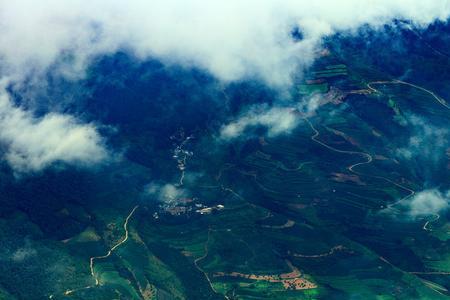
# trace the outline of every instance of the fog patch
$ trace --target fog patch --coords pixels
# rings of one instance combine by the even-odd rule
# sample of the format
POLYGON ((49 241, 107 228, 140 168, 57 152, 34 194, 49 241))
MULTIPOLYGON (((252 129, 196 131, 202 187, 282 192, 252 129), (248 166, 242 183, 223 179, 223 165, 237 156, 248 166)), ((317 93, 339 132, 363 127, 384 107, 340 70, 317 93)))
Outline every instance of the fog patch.
POLYGON ((396 150, 398 156, 409 160, 414 159, 417 157, 426 158, 431 162, 437 164, 445 154, 446 149, 450 146, 449 142, 450 138, 450 131, 444 127, 438 127, 415 115, 407 116, 408 125, 412 127, 413 132, 408 141, 407 145, 396 150))
POLYGON ((152 182, 145 189, 145 194, 151 196, 155 197, 159 201, 165 203, 174 203, 178 199, 183 197, 187 197, 189 195, 189 191, 176 185, 168 183, 163 184, 152 182))
POLYGON ((270 138, 277 135, 290 133, 297 125, 299 121, 294 109, 287 107, 276 107, 268 108, 264 105, 259 105, 251 108, 240 116, 237 120, 231 122, 223 126, 220 131, 220 138, 224 140, 230 140, 243 135, 248 128, 261 126, 267 128, 267 134, 270 138))
POLYGON ((7 92, 0 87, 0 143, 4 149, 4 158, 15 172, 20 173, 39 171, 58 162, 74 165, 90 166, 105 160, 109 155, 103 140, 94 124, 84 124, 72 116, 66 114, 50 113, 42 117, 36 117, 30 112, 13 104, 7 92))
POLYGON ((435 215, 441 213, 449 208, 450 198, 450 191, 441 192, 437 189, 427 189, 417 193, 405 203, 402 205, 408 209, 408 214, 413 217, 423 216, 430 215, 435 215))

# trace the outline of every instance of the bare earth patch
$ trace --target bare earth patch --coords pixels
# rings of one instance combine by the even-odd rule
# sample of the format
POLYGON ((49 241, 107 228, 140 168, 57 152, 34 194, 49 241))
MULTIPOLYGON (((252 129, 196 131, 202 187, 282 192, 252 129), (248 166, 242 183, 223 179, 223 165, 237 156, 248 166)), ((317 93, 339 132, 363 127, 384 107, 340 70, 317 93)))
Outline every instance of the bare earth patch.
POLYGON ((332 173, 333 177, 332 180, 339 182, 353 182, 359 185, 366 185, 365 183, 361 181, 360 177, 356 175, 352 175, 341 173, 332 173))
POLYGON ((263 275, 247 274, 236 272, 227 273, 221 272, 214 273, 212 277, 221 277, 226 276, 243 278, 253 280, 260 281, 277 282, 282 283, 283 287, 287 290, 297 290, 312 289, 317 288, 316 284, 304 278, 300 271, 288 261, 286 262, 292 270, 291 272, 287 273, 268 275, 263 275))

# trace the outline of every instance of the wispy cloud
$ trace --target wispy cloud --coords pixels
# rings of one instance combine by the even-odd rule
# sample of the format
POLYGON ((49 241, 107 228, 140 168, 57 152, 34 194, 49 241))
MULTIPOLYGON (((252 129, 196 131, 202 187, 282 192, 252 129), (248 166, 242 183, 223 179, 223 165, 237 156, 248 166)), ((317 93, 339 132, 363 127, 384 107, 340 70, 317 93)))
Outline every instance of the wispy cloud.
POLYGON ((301 116, 309 116, 313 115, 323 102, 326 96, 319 94, 314 94, 304 98, 299 102, 294 102, 290 101, 285 103, 276 102, 274 106, 270 106, 266 104, 253 105, 247 109, 242 111, 238 117, 221 127, 220 132, 219 139, 227 141, 238 138, 245 138, 253 135, 253 130, 259 127, 266 129, 266 133, 268 137, 272 137, 289 133, 297 127, 301 121, 301 116))
POLYGON ((419 157, 428 159, 428 163, 438 163, 445 155, 446 150, 449 146, 450 131, 446 128, 433 125, 422 118, 415 115, 409 115, 407 118, 408 125, 412 128, 412 134, 410 137, 407 145, 398 149, 397 154, 402 157, 408 159, 414 159, 419 157))
POLYGON ((220 132, 220 138, 224 140, 228 140, 244 136, 243 135, 247 129, 257 127, 266 127, 268 136, 275 136, 281 134, 287 134, 294 128, 295 128, 300 120, 294 109, 286 107, 276 107, 268 108, 264 105, 259 105, 251 108, 235 120, 223 126, 220 132))
MULTIPOLYGON (((95 57, 123 50, 131 53, 141 59, 156 58, 168 64, 178 64, 200 68, 209 72, 224 82, 248 78, 261 80, 269 85, 279 87, 289 85, 293 74, 312 63, 324 37, 339 31, 351 32, 362 25, 380 26, 395 19, 406 19, 421 27, 437 19, 446 20, 450 13, 450 3, 446 0, 425 1, 407 0, 378 0, 372 1, 344 0, 340 2, 295 0, 241 1, 237 0, 219 1, 191 0, 186 1, 164 0, 133 0, 125 2, 116 0, 70 1, 50 0, 37 1, 27 0, 16 0, 0 2, 0 80, 7 80, 13 85, 18 86, 41 80, 49 70, 67 78, 76 79, 82 78, 86 69, 95 57), (294 39, 291 32, 296 27, 302 34, 302 39, 294 39)), ((71 163, 94 163, 102 160, 105 156, 101 138, 92 124, 82 124, 72 116, 51 114, 38 119, 32 117, 32 113, 11 104, 6 92, 2 89, 2 114, 0 142, 7 147, 6 159, 16 169, 23 171, 45 168, 56 161, 71 163)), ((285 108, 273 108, 259 116, 251 114, 223 129, 223 136, 234 137, 248 127, 260 124, 269 128, 269 135, 288 131, 296 124, 296 120, 285 108)))
POLYGON ((37 251, 29 245, 30 243, 28 242, 26 246, 22 248, 17 249, 12 255, 12 260, 15 262, 22 262, 28 259, 33 258, 37 256, 37 251))
POLYGON ((146 187, 145 192, 148 195, 154 196, 159 201, 165 203, 169 203, 176 202, 177 199, 188 196, 189 192, 185 189, 170 183, 163 184, 152 182, 146 187))
POLYGON ((0 142, 4 145, 5 153, 5 159, 16 172, 21 173, 31 171, 38 171, 56 162, 62 162, 70 164, 75 164, 88 165, 100 162, 108 157, 108 152, 104 146, 104 141, 93 124, 82 124, 73 117, 68 115, 52 113, 48 114, 41 118, 34 117, 31 113, 13 105, 9 98, 9 96, 4 90, 0 90, 0 142))
POLYGON ((45 70, 58 62, 63 73, 78 76, 94 56, 114 52, 120 49, 128 49, 143 58, 151 56, 167 61, 204 68, 222 80, 234 80, 249 76, 261 78, 270 84, 284 84, 290 81, 290 76, 298 67, 314 61, 314 51, 318 48, 323 37, 339 31, 351 31, 365 24, 378 26, 397 18, 411 20, 420 25, 425 25, 436 19, 446 19, 450 13, 450 3, 445 0, 426 1, 406 0, 381 0, 362 2, 357 0, 325 1, 288 0, 284 1, 240 1, 236 0, 220 1, 191 0, 179 2, 174 0, 154 1, 134 0, 126 1, 95 0, 91 1, 73 0, 69 1, 47 0, 37 2, 29 0, 3 1, 0 5, 0 56, 3 73, 14 75, 45 70), (295 26, 301 30, 303 38, 299 41, 293 39, 291 33, 295 26))
POLYGON ((417 193, 403 205, 408 209, 408 213, 413 217, 420 216, 432 215, 437 214, 449 208, 450 198, 450 191, 442 192, 437 189, 428 189, 417 193))

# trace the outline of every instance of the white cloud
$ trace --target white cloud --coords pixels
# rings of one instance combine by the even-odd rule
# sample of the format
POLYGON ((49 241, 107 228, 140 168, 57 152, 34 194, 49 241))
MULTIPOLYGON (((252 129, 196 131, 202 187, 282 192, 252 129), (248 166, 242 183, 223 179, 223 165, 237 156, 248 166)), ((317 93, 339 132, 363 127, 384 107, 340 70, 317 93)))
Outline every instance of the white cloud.
MULTIPOLYGON (((142 59, 153 57, 166 62, 198 67, 208 71, 221 80, 229 81, 256 77, 275 87, 289 84, 293 73, 312 62, 323 37, 338 31, 352 31, 365 24, 378 26, 397 18, 411 20, 420 25, 425 25, 436 19, 446 20, 450 13, 450 2, 446 0, 423 1, 409 0, 376 0, 370 1, 348 0, 337 1, 276 0, 256 1, 227 0, 219 1, 195 0, 178 1, 174 0, 93 0, 89 1, 75 0, 11 0, 0 2, 0 81, 9 78, 11 84, 20 85, 35 80, 40 81, 44 74, 51 68, 70 78, 80 79, 94 56, 113 53, 120 49, 126 49, 142 59), (291 31, 295 26, 299 26, 304 38, 296 43, 291 37, 291 31)), ((46 167, 55 161, 92 163, 100 161, 105 155, 100 138, 94 126, 87 124, 80 124, 71 116, 52 114, 36 120, 30 113, 12 105, 2 89, 0 142, 7 145, 6 159, 17 170, 36 170, 46 167)), ((240 123, 234 123, 224 130, 225 135, 233 136, 249 125, 261 124, 269 127, 269 134, 276 134, 290 129, 295 121, 283 108, 272 110, 257 118, 250 116, 240 123)))
POLYGON ((0 93, 0 142, 3 146, 5 150, 5 158, 14 170, 19 173, 30 171, 38 171, 50 165, 55 162, 62 162, 70 164, 80 164, 87 165, 93 163, 98 163, 107 157, 107 152, 103 146, 103 140, 96 130, 95 126, 91 124, 81 124, 72 117, 67 115, 51 113, 41 118, 36 118, 30 113, 12 104, 7 93, 3 89, 0 93))
POLYGON ((417 216, 437 214, 440 212, 449 208, 450 198, 450 191, 443 193, 436 189, 427 189, 429 190, 424 190, 415 194, 414 197, 404 204, 408 207, 409 213, 413 216, 417 216))
POLYGON ((275 136, 281 134, 286 134, 296 127, 300 120, 294 109, 285 107, 273 107, 269 109, 265 106, 262 105, 253 107, 242 115, 235 121, 223 126, 220 133, 220 138, 226 140, 237 138, 243 134, 248 128, 252 127, 261 126, 266 127, 268 136, 275 136))
POLYGON ((117 0, 68 1, 50 0, 35 1, 31 0, 2 1, 0 5, 0 52, 2 71, 20 77, 25 72, 44 70, 56 61, 62 61, 61 54, 65 54, 64 72, 78 76, 93 55, 113 52, 120 48, 127 48, 143 58, 151 56, 173 62, 198 66, 207 70, 223 80, 234 80, 249 76, 257 76, 272 84, 283 84, 289 82, 291 73, 300 65, 308 64, 314 59, 314 51, 319 45, 322 37, 338 31, 353 30, 364 24, 379 26, 396 18, 409 19, 420 25, 424 25, 436 19, 446 19, 450 13, 450 2, 446 0, 423 1, 409 0, 376 0, 372 1, 344 0, 338 2, 329 0, 316 1, 296 0, 241 1, 237 0, 216 1, 196 0, 179 1, 171 0, 131 0, 126 2, 117 0), (299 26, 304 36, 302 41, 295 43, 289 35, 294 26, 299 26))
POLYGON ((185 197, 188 193, 188 191, 175 185, 168 183, 164 184, 160 184, 152 182, 146 187, 146 191, 145 192, 150 195, 156 196, 157 199, 162 202, 169 203, 174 202, 178 199, 182 197, 185 197))
POLYGON ((315 94, 308 97, 304 97, 301 102, 295 103, 289 107, 281 106, 278 105, 270 107, 266 105, 254 105, 239 115, 237 119, 221 127, 219 139, 228 140, 245 137, 248 130, 257 127, 265 127, 267 130, 267 136, 272 137, 284 134, 289 134, 292 130, 296 128, 301 120, 301 116, 306 117, 313 115, 319 107, 324 95, 320 94, 315 94))
POLYGON ((426 120, 414 115, 408 115, 407 118, 408 124, 414 130, 413 133, 409 139, 408 144, 404 147, 397 149, 397 154, 402 157, 408 159, 413 159, 419 157, 429 159, 429 162, 438 163, 444 155, 446 150, 449 146, 450 132, 447 128, 434 126, 426 120))
POLYGON ((28 246, 26 247, 17 249, 12 255, 12 260, 16 262, 23 262, 23 261, 37 256, 37 251, 34 249, 28 246))

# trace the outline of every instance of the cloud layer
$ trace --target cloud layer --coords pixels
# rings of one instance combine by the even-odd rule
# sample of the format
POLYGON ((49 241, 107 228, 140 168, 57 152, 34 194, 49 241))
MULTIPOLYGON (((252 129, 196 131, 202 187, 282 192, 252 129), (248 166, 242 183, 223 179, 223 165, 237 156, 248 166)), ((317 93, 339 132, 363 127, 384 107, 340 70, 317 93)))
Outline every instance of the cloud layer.
POLYGON ((125 2, 116 0, 70 1, 46 0, 37 2, 30 0, 2 1, 0 5, 0 55, 2 72, 21 76, 24 72, 44 70, 59 61, 63 73, 77 76, 85 67, 91 57, 125 48, 144 58, 151 56, 167 61, 189 65, 194 65, 207 70, 222 80, 234 80, 250 76, 256 76, 271 84, 283 84, 290 81, 290 76, 299 66, 310 63, 314 58, 314 52, 320 44, 321 38, 337 31, 353 30, 364 24, 378 26, 397 18, 411 20, 420 25, 425 25, 436 19, 446 19, 450 13, 450 2, 446 0, 423 1, 409 0, 378 0, 363 2, 357 0, 329 1, 325 0, 319 1, 292 0, 242 1, 237 0, 219 1, 192 0, 186 1, 166 0, 162 1, 134 0, 125 2), (292 38, 291 33, 294 27, 299 27, 304 39, 296 43, 292 38))

